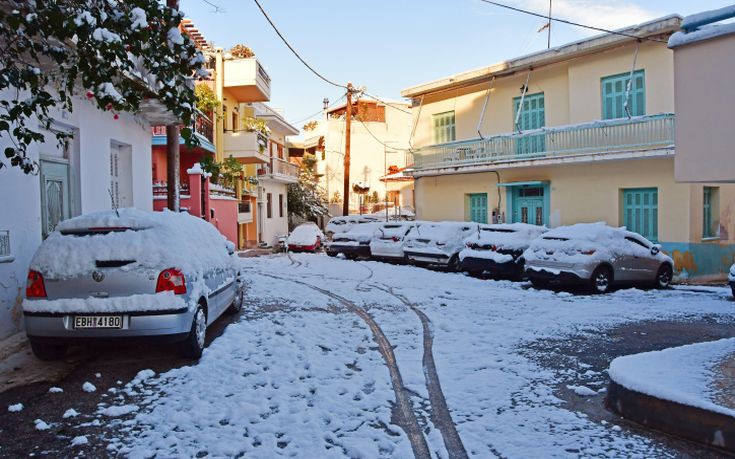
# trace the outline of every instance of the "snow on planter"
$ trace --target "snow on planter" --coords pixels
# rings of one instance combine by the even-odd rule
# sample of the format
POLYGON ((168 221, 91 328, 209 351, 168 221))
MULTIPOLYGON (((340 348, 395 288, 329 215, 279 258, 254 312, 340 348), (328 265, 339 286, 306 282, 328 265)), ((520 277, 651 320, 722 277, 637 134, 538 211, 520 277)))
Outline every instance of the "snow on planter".
POLYGON ((608 372, 612 381, 626 389, 661 399, 726 415, 735 418, 735 410, 718 404, 715 398, 717 394, 712 389, 717 375, 715 367, 730 355, 735 354, 735 337, 716 341, 688 345, 615 358, 611 363, 608 372))

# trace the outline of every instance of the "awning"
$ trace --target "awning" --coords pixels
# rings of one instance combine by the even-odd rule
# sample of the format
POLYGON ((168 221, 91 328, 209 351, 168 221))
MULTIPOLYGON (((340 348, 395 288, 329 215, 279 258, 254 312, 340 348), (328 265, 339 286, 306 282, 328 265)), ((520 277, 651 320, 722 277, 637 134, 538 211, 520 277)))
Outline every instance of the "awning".
POLYGON ((518 182, 514 182, 498 183, 497 186, 502 187, 529 186, 540 186, 544 185, 549 184, 549 181, 520 181, 518 182))

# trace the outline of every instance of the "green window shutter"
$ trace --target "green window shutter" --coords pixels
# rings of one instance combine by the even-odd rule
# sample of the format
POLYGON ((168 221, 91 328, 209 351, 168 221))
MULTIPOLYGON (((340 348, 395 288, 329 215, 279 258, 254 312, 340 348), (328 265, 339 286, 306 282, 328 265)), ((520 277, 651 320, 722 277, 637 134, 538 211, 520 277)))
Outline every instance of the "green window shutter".
MULTIPOLYGON (((627 86, 630 79, 630 73, 625 73, 601 78, 602 119, 613 119, 627 117, 624 106, 626 98, 627 86)), ((645 74, 644 70, 638 70, 633 73, 631 89, 628 104, 631 116, 640 116, 645 114, 645 74)))
POLYGON ((481 223, 487 223, 488 212, 487 201, 487 193, 474 193, 469 195, 469 213, 470 221, 481 223))
MULTIPOLYGON (((523 109, 516 128, 522 131, 537 129, 545 127, 545 108, 544 93, 538 93, 534 94, 527 94, 523 99, 523 109)), ((541 153, 545 151, 545 135, 541 134, 532 136, 516 139, 516 154, 520 156, 541 153)), ((515 122, 520 106, 521 97, 516 97, 514 100, 513 122, 515 122)))
POLYGON ((435 145, 454 141, 456 137, 455 122, 455 111, 433 114, 433 137, 435 145))
POLYGON ((657 188, 639 188, 637 189, 627 189, 623 190, 623 223, 625 227, 631 231, 637 232, 652 241, 658 241, 658 192, 657 188))
POLYGON ((716 187, 703 187, 703 229, 702 238, 711 238, 716 236, 716 232, 713 223, 713 204, 716 187))

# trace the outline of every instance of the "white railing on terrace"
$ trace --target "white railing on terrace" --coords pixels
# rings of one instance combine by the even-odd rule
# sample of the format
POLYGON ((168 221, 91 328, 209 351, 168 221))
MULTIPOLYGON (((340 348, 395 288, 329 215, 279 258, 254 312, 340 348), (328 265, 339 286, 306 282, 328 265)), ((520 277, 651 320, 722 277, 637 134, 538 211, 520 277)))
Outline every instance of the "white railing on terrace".
POLYGON ((428 146, 407 154, 407 162, 418 174, 423 170, 485 165, 570 156, 671 148, 674 144, 675 114, 660 114, 635 117, 628 119, 607 120, 575 125, 538 129, 516 133, 499 135, 486 138, 428 146))

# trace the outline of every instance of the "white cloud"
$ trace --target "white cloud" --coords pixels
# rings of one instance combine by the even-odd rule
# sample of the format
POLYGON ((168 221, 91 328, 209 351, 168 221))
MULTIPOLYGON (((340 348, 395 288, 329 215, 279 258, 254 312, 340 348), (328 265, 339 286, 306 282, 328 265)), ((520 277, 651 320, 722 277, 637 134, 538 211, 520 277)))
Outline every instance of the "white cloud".
MULTIPOLYGON (((570 21, 605 29, 617 29, 636 24, 642 23, 662 15, 638 5, 630 1, 620 0, 553 0, 552 16, 570 21)), ((508 4, 531 11, 544 14, 548 12, 549 0, 508 0, 508 4)), ((591 34, 598 33, 592 30, 579 28, 580 33, 591 34)))

